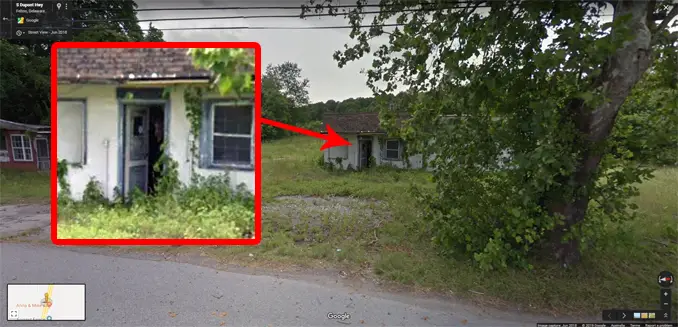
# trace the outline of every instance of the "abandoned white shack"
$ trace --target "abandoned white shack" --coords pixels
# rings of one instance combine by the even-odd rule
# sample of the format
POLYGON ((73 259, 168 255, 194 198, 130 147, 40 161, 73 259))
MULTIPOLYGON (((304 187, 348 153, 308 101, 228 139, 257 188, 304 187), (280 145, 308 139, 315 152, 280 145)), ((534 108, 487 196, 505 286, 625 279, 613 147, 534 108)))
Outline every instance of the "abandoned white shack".
POLYGON ((423 156, 419 154, 411 154, 405 158, 405 142, 399 138, 389 137, 386 131, 382 129, 378 113, 373 112, 365 113, 325 114, 323 118, 323 126, 329 125, 335 132, 351 143, 351 145, 334 147, 324 150, 325 161, 343 169, 353 168, 357 170, 369 168, 373 165, 387 165, 399 168, 407 168, 416 169, 423 168, 423 156))

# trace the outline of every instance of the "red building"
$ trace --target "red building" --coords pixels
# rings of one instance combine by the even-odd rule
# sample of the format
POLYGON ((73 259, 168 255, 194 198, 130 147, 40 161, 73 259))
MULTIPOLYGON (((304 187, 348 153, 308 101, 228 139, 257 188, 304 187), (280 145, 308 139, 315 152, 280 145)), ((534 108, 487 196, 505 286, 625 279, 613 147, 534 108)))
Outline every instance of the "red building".
POLYGON ((11 168, 29 171, 34 171, 41 170, 49 172, 50 164, 50 126, 24 124, 0 119, 0 168, 11 168))

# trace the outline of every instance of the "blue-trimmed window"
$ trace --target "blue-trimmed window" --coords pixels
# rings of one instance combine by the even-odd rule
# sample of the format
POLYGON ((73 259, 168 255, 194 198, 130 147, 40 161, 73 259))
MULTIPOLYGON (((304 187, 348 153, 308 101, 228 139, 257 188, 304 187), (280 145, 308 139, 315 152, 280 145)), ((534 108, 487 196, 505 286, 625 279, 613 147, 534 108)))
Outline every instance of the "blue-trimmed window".
POLYGON ((396 160, 394 161, 402 160, 403 150, 403 144, 402 140, 398 139, 385 139, 382 148, 382 159, 385 160, 396 160))
POLYGON ((252 101, 209 100, 204 103, 203 129, 201 137, 201 168, 221 168, 252 169, 254 161, 253 141, 254 121, 254 110, 252 101))

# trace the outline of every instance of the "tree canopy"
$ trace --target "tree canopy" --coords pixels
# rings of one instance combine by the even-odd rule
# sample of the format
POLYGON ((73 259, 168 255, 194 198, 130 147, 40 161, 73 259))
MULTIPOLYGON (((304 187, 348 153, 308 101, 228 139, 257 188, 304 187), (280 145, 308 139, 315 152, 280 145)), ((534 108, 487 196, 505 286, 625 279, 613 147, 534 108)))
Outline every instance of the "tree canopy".
MULTIPOLYGON (((14 40, 0 40, 0 50, 2 57, 0 64, 0 102, 2 106, 0 117, 4 119, 26 123, 49 124, 50 92, 50 49, 51 43, 59 40, 14 40)), ((148 31, 144 33, 138 22, 135 2, 131 0, 74 0, 73 5, 73 18, 72 41, 163 41, 163 32, 151 25, 148 31)))
POLYGON ((0 40, 0 53, 2 57, 0 61, 0 103, 2 107, 0 113, 2 119, 38 124, 49 122, 49 101, 50 77, 49 58, 40 57, 27 49, 11 44, 4 40, 0 40))
MULTIPOLYGON (((309 95, 308 90, 310 83, 308 79, 303 76, 302 71, 297 63, 289 62, 284 62, 277 65, 269 64, 264 71, 262 78, 262 116, 266 118, 290 124, 299 124, 304 125, 309 123, 312 120, 308 113, 307 106, 309 102, 309 95)), ((262 127, 262 140, 269 140, 276 139, 289 135, 286 131, 267 125, 262 127)))
MULTIPOLYGON (((355 42, 334 55, 339 67, 370 54, 374 57, 372 68, 366 71, 368 85, 377 96, 391 94, 399 87, 404 87, 409 97, 406 107, 413 118, 400 127, 392 124, 393 111, 390 106, 381 106, 380 111, 386 121, 385 126, 405 139, 409 150, 435 158, 429 162, 436 185, 435 192, 421 191, 420 198, 425 209, 423 215, 435 230, 434 241, 446 252, 461 251, 469 254, 486 270, 512 265, 530 268, 530 255, 554 258, 566 267, 579 261, 582 253, 606 223, 633 218, 633 207, 627 200, 638 192, 633 184, 651 176, 649 167, 640 166, 621 151, 632 144, 616 144, 615 140, 627 140, 633 119, 617 119, 624 104, 652 68, 656 85, 675 88, 678 33, 668 30, 669 24, 678 13, 678 6, 668 1, 616 1, 611 3, 567 1, 472 1, 416 2, 393 0, 380 1, 380 12, 369 23, 362 14, 367 1, 359 0, 357 7, 343 11, 353 29, 349 35, 355 42), (381 36, 388 37, 388 44, 375 46, 370 42, 381 36), (607 13, 613 14, 609 22, 602 21, 607 13), (395 22, 401 26, 385 27, 395 22)), ((653 92, 655 107, 644 112, 673 127, 654 110, 675 114, 675 92, 653 92)), ((331 0, 322 2, 312 1, 303 11, 341 13, 331 0)), ((635 144, 648 154, 661 149, 635 144)))

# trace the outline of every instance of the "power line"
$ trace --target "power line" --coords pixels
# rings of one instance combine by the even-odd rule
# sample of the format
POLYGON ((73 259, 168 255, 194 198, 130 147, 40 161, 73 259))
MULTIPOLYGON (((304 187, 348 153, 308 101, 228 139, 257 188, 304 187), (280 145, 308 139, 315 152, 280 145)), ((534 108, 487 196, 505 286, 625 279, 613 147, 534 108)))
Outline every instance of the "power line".
MULTIPOLYGON (((300 19, 310 17, 342 16, 346 13, 320 13, 316 14, 310 13, 309 14, 283 15, 248 15, 226 16, 198 17, 178 17, 164 18, 138 19, 137 22, 182 21, 215 20, 248 19, 295 18, 300 19)), ((346 25, 344 26, 307 26, 293 27, 271 26, 245 26, 223 27, 191 27, 169 28, 155 28, 162 31, 212 30, 304 30, 327 29, 351 29, 355 26, 346 25)), ((158 8, 136 9, 137 12, 152 11, 173 11, 212 10, 261 10, 265 9, 300 10, 303 6, 237 6, 215 7, 171 8, 158 8)), ((421 2, 413 5, 439 5, 449 4, 454 6, 427 9, 419 8, 415 9, 364 11, 360 14, 376 14, 406 12, 431 12, 439 10, 468 8, 468 6, 461 6, 459 5, 473 3, 477 0, 462 0, 460 1, 443 1, 431 3, 421 2)), ((332 5, 332 8, 380 8, 381 6, 377 4, 367 4, 362 6, 352 5, 332 5)), ((119 22, 130 21, 133 19, 116 19, 112 20, 73 20, 73 22, 88 23, 113 22, 119 22)), ((384 24, 379 26, 386 27, 395 27, 408 25, 405 23, 401 24, 384 24)), ((491 5, 483 4, 476 8, 489 8, 491 5)), ((369 28, 373 25, 361 25, 360 28, 369 28)), ((80 8, 75 11, 97 10, 80 8)), ((310 6, 308 8, 312 11, 316 6, 310 6)), ((72 28, 76 30, 82 30, 88 28, 72 28)), ((603 14, 599 16, 614 16, 607 14, 603 14)), ((106 8, 100 8, 103 10, 111 10, 106 8)), ((143 29, 143 31, 148 31, 148 29, 143 29)))
MULTIPOLYGON (((231 6, 209 7, 192 7, 182 8, 178 7, 158 8, 154 8, 134 9, 138 12, 167 11, 194 11, 217 10, 300 10, 305 8, 311 12, 317 8, 325 9, 345 9, 368 8, 382 8, 381 4, 365 4, 359 6, 355 4, 349 5, 332 5, 317 4, 309 5, 285 6, 231 6)), ((434 7, 446 4, 460 6, 459 8, 463 8, 467 5, 478 2, 478 0, 450 0, 448 1, 438 1, 411 3, 406 4, 408 7, 419 6, 430 6, 434 7)), ((100 8, 73 8, 72 11, 109 11, 126 10, 122 8, 108 8, 102 7, 100 8)), ((490 7, 489 0, 479 2, 483 3, 479 8, 483 8, 490 7)), ((596 4, 600 1, 594 0, 583 0, 582 3, 596 4)))
MULTIPOLYGON (((351 29, 355 27, 351 25, 336 25, 334 26, 294 26, 290 27, 280 26, 229 26, 207 27, 190 27, 168 28, 154 28, 163 31, 179 31, 202 30, 314 30, 337 29, 351 29)), ((203 18, 201 17, 177 18, 157 19, 137 20, 140 22, 167 21, 178 20, 184 21, 189 20, 194 21, 202 19, 211 19, 215 20, 222 19, 230 19, 267 18, 299 18, 299 16, 281 15, 277 16, 234 16, 212 17, 203 18)), ((407 25, 407 23, 394 23, 392 24, 380 24, 377 26, 386 27, 398 27, 407 25)), ((117 22, 115 21, 92 20, 86 21, 79 21, 75 20, 74 22, 117 22)), ((358 28, 369 28, 374 27, 371 25, 359 25, 358 28)), ((89 28, 75 28, 74 26, 73 30, 85 30, 89 28)), ((149 29, 142 29, 142 31, 149 31, 149 29)), ((613 16, 611 15, 599 15, 602 16, 613 16)))
MULTIPOLYGON (((245 15, 223 16, 199 17, 179 17, 161 18, 139 19, 136 21, 141 22, 179 21, 215 20, 250 19, 264 19, 287 18, 295 18, 300 19, 314 17, 342 16, 345 13, 320 13, 314 14, 279 15, 245 15)), ((431 9, 413 9, 391 10, 363 11, 361 14, 368 15, 375 15, 387 13, 412 12, 432 12, 437 10, 456 9, 463 9, 468 7, 456 6, 431 9)), ((300 7, 280 6, 275 7, 224 7, 202 8, 172 8, 142 9, 136 11, 144 11, 177 10, 184 9, 194 10, 213 9, 268 9, 270 8, 301 9, 300 7)), ((132 21, 132 19, 116 19, 112 20, 73 20, 73 22, 89 23, 110 22, 119 22, 132 21)), ((345 5, 341 7, 349 7, 358 8, 355 5, 345 5)), ((489 5, 483 5, 476 8, 489 8, 489 5)), ((614 16, 609 14, 602 14, 599 16, 614 16)), ((466 1, 455 2, 456 5, 463 3, 466 1)), ((368 5, 372 7, 379 7, 379 5, 368 5)))
MULTIPOLYGON (((137 9, 137 11, 190 11, 213 10, 300 10, 303 8, 301 4, 298 6, 235 6, 213 7, 206 8, 204 7, 176 8, 155 8, 137 9)), ((358 8, 358 5, 336 5, 331 8, 342 8, 346 9, 351 8, 358 8)), ((373 5, 368 5, 360 6, 366 8, 370 8, 381 7, 377 4, 373 5)), ((305 7, 311 9, 316 8, 315 4, 305 7)))
MULTIPOLYGON (((152 8, 136 9, 137 12, 162 11, 193 11, 216 10, 300 10, 304 8, 302 4, 297 6, 231 6, 209 7, 196 7, 180 8, 176 7, 162 8, 152 8)), ((476 2, 473 0, 462 0, 458 1, 449 1, 427 2, 421 2, 409 5, 430 5, 453 4, 457 5, 476 2)), ((382 6, 378 4, 367 4, 359 6, 354 4, 352 5, 330 5, 331 8, 349 9, 354 8, 379 8, 382 6)), ((95 10, 110 11, 112 8, 74 8, 73 11, 90 11, 95 10)), ((307 5, 305 7, 311 10, 317 9, 317 5, 307 5)), ((321 8, 327 9, 328 6, 318 5, 321 8)))
MULTIPOLYGON (((295 15, 248 15, 226 16, 196 17, 182 17, 162 18, 142 19, 136 20, 140 22, 175 21, 215 20, 243 19, 284 18, 301 18, 316 17, 339 16, 343 14, 325 13, 320 14, 304 14, 302 17, 301 14, 295 15)), ((405 10, 381 11, 365 11, 360 13, 366 15, 375 14, 409 12, 431 12, 436 10, 426 9, 403 9, 405 10)), ((74 22, 103 22, 105 20, 74 20, 74 22)), ((130 21, 133 19, 118 19, 114 20, 109 20, 112 22, 117 22, 130 21)), ((461 9, 465 7, 447 7, 442 9, 461 9)), ((105 22, 110 22, 107 19, 105 22)))
MULTIPOLYGON (((158 30, 165 31, 176 31, 199 30, 311 30, 334 29, 350 29, 355 27, 348 25, 344 26, 338 25, 340 26, 305 26, 293 27, 271 26, 251 26, 223 27, 197 27, 175 28, 157 28, 158 30)), ((378 26, 387 27, 392 27, 403 26, 407 24, 384 24, 378 26)), ((373 27, 370 25, 361 25, 360 28, 368 28, 373 27)), ((89 28, 71 28, 74 30, 86 30, 89 28)), ((148 31, 148 29, 142 29, 142 31, 148 31)))

